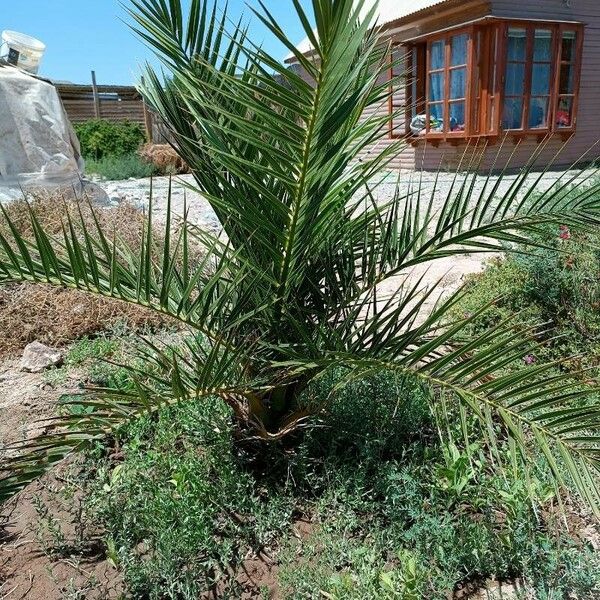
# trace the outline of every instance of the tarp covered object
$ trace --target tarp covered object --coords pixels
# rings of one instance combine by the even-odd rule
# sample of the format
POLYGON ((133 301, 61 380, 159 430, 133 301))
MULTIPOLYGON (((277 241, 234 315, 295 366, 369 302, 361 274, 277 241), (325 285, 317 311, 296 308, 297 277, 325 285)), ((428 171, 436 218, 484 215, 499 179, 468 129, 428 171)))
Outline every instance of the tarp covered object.
POLYGON ((0 199, 22 195, 21 189, 29 190, 38 188, 49 189, 61 188, 81 191, 81 175, 84 164, 81 156, 79 143, 67 116, 56 88, 51 84, 10 66, 0 66, 0 199))

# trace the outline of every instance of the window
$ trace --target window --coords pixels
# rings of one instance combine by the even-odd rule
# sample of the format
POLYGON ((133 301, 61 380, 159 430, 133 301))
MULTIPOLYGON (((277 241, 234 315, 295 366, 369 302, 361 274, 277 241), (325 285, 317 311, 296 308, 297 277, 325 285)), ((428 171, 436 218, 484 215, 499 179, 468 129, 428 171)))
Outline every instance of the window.
MULTIPOLYGON (((504 133, 545 135, 550 132, 570 133, 575 130, 584 28, 578 24, 507 21, 487 19, 485 23, 451 31, 415 41, 405 48, 405 65, 409 74, 406 91, 407 121, 402 128, 397 121, 391 125, 391 135, 408 134, 436 139, 448 139, 497 135, 504 133)), ((389 107, 395 111, 401 106, 400 99, 396 93, 389 107)))

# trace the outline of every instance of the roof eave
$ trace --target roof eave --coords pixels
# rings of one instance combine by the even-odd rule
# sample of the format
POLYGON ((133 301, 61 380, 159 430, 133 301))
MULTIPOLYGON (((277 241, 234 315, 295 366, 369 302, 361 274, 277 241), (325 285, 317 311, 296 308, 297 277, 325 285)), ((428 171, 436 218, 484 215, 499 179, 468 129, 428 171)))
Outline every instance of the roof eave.
MULTIPOLYGON (((441 0, 437 4, 418 10, 411 14, 385 23, 380 26, 381 30, 385 31, 389 29, 393 29, 403 25, 408 24, 417 19, 426 18, 430 16, 433 16, 454 6, 460 6, 465 4, 465 0, 441 0)), ((297 62, 297 58, 289 56, 283 61, 287 64, 292 64, 297 62)), ((304 56, 309 58, 315 56, 315 50, 313 50, 303 53, 304 56)))

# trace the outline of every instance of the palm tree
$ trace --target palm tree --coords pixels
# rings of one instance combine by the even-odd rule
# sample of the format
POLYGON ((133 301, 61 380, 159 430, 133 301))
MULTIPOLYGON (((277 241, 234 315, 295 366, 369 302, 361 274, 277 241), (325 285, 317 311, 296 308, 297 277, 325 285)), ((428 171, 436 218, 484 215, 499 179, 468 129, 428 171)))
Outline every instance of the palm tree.
POLYGON ((219 236, 192 226, 185 217, 175 233, 170 215, 165 226, 163 253, 156 258, 150 209, 139 251, 131 248, 98 225, 89 227, 67 213, 61 238, 50 238, 31 211, 33 240, 24 239, 3 209, 4 234, 0 238, 0 282, 27 281, 70 287, 148 307, 177 319, 193 332, 182 345, 169 347, 145 342, 140 361, 129 367, 132 385, 119 389, 93 390, 85 402, 93 412, 56 417, 49 433, 22 444, 3 461, 2 496, 9 497, 57 461, 100 440, 126 423, 171 403, 217 395, 232 407, 240 432, 265 440, 276 440, 305 425, 310 414, 297 400, 304 388, 334 366, 344 370, 346 380, 387 369, 418 378, 433 388, 432 402, 452 402, 464 421, 479 420, 481 434, 493 449, 498 438, 509 439, 513 462, 521 463, 533 445, 541 452, 559 483, 569 481, 592 506, 600 507, 596 478, 600 460, 600 414, 589 378, 557 369, 561 363, 539 364, 515 372, 506 367, 536 349, 538 329, 522 330, 512 318, 481 335, 469 336, 469 327, 481 312, 459 320, 450 316, 462 293, 430 305, 438 287, 406 275, 412 267, 466 252, 497 252, 518 245, 535 244, 537 230, 549 224, 588 227, 599 220, 600 204, 595 183, 574 190, 567 176, 544 194, 526 183, 531 168, 525 168, 502 196, 498 195, 501 179, 488 179, 482 189, 474 185, 474 175, 457 176, 439 211, 417 184, 386 202, 375 201, 375 183, 403 142, 388 145, 379 153, 364 152, 387 134, 388 117, 366 109, 386 103, 390 94, 388 47, 381 44, 374 22, 375 8, 365 12, 364 0, 312 0, 315 32, 298 0, 292 2, 315 52, 309 58, 299 52, 264 6, 257 16, 275 38, 294 53, 306 76, 289 69, 249 40, 242 25, 233 25, 205 0, 192 0, 186 20, 180 0, 129 0, 134 29, 154 50, 164 66, 160 72, 147 67, 142 92, 170 128, 178 152, 191 167, 199 190, 217 213, 225 234, 219 236), (397 280, 397 292, 381 298, 381 285, 397 280), (191 260, 192 250, 199 248, 201 259, 191 260))

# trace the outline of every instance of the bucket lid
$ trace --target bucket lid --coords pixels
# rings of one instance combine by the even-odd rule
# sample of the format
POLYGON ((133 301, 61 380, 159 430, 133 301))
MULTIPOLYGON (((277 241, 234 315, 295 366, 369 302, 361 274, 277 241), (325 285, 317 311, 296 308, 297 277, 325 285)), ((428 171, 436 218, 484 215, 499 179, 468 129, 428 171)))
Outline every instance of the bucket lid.
POLYGON ((46 45, 39 40, 31 36, 19 32, 8 30, 2 32, 2 40, 7 43, 14 43, 22 45, 38 51, 43 51, 46 49, 46 45))

